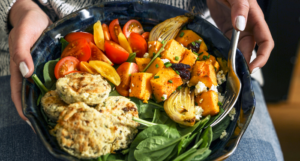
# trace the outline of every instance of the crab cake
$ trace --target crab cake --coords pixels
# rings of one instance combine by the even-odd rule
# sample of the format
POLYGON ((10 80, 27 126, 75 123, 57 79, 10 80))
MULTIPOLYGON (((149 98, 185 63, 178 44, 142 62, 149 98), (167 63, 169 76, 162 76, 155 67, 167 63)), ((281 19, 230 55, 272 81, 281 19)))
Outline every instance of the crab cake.
POLYGON ((41 100, 41 104, 45 113, 49 118, 50 119, 55 122, 57 121, 61 112, 68 106, 65 102, 61 100, 57 92, 52 90, 52 91, 47 92, 42 98, 41 100))
POLYGON ((87 106, 84 102, 80 102, 69 105, 60 115, 58 122, 54 129, 51 131, 56 137, 59 144, 62 149, 66 151, 70 154, 79 158, 88 159, 92 158, 96 158, 100 156, 111 152, 113 142, 115 141, 115 136, 116 128, 110 120, 96 110, 87 106))
POLYGON ((73 73, 69 74, 64 77, 58 79, 56 85, 56 89, 61 99, 68 104, 70 104, 78 102, 83 102, 89 105, 95 105, 100 103, 104 101, 108 96, 111 90, 111 87, 109 83, 100 75, 95 75, 87 73, 73 73))

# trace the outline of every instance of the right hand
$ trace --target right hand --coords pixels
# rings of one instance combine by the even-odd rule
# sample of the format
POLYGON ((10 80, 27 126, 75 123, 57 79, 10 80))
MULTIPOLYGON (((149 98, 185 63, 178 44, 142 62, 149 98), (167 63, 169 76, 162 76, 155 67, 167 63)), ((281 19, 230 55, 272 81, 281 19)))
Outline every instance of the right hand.
POLYGON ((30 124, 27 118, 23 115, 21 101, 21 96, 22 76, 26 78, 30 77, 34 70, 34 66, 30 52, 31 47, 32 47, 42 33, 45 28, 52 23, 48 17, 33 1, 29 0, 18 0, 13 6, 10 12, 9 18, 11 23, 13 27, 9 35, 9 41, 10 63, 10 68, 11 78, 10 82, 11 86, 11 98, 14 103, 18 113, 23 120, 30 124))

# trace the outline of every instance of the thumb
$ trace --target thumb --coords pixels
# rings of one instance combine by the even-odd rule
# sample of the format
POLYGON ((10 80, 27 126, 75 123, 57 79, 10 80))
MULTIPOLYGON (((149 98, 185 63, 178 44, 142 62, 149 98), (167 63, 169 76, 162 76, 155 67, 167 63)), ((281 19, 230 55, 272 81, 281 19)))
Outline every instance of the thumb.
POLYGON ((246 26, 247 18, 248 18, 249 6, 250 6, 248 0, 221 0, 226 5, 231 8, 231 18, 232 24, 235 29, 240 31, 244 31, 244 30, 246 26))

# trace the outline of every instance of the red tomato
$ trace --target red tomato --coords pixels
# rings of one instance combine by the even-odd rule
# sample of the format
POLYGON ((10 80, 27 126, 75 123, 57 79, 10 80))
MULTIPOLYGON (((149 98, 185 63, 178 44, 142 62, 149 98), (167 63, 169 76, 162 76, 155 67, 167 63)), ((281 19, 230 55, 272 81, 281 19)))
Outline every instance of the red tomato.
POLYGON ((136 52, 138 58, 139 57, 143 57, 143 56, 147 51, 147 43, 145 39, 140 35, 137 33, 132 32, 130 35, 130 38, 129 36, 128 41, 131 47, 133 52, 136 52))
POLYGON ((84 38, 79 38, 81 39, 78 39, 69 43, 66 47, 62 53, 61 57, 63 58, 68 56, 72 56, 76 57, 79 61, 88 61, 90 59, 91 53, 91 49, 88 43, 84 38))
POLYGON ((116 64, 120 64, 124 62, 128 59, 129 55, 129 54, 126 50, 116 43, 111 41, 105 41, 105 49, 107 57, 114 63, 116 64))
POLYGON ((147 43, 149 39, 149 35, 150 33, 149 32, 145 32, 141 35, 146 41, 147 43))
POLYGON ((116 86, 116 89, 118 93, 124 96, 129 96, 129 92, 131 79, 131 74, 139 72, 138 71, 138 67, 136 63, 125 62, 119 66, 116 71, 119 75, 121 79, 121 84, 118 86, 116 86))
POLYGON ((138 33, 138 34, 142 34, 144 31, 142 26, 139 21, 135 20, 130 20, 124 25, 123 30, 123 34, 128 38, 130 36, 131 32, 138 33))
POLYGON ((112 40, 116 42, 116 43, 120 43, 118 41, 118 36, 121 31, 122 33, 121 27, 120 27, 118 19, 114 19, 109 25, 109 30, 112 40))
POLYGON ((68 56, 63 58, 56 64, 54 71, 55 76, 58 80, 61 77, 63 77, 68 74, 72 72, 77 71, 78 63, 79 65, 79 60, 76 58, 72 56, 68 56))
POLYGON ((90 60, 99 60, 107 63, 111 65, 113 65, 113 64, 106 56, 97 46, 90 42, 89 43, 91 50, 91 55, 90 60))
POLYGON ((69 42, 72 42, 80 38, 82 38, 86 39, 87 42, 93 42, 94 44, 94 37, 91 33, 83 32, 72 32, 74 33, 70 33, 65 36, 65 40, 69 42))
POLYGON ((104 35, 104 39, 107 40, 109 40, 110 42, 111 39, 108 27, 107 25, 103 23, 102 26, 103 31, 104 35))

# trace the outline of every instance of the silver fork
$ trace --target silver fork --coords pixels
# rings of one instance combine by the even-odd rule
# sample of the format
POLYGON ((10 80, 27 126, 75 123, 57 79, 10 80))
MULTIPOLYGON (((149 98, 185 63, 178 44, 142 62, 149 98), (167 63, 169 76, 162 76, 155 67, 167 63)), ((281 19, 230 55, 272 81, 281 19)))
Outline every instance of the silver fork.
POLYGON ((219 118, 214 121, 210 126, 212 127, 216 125, 224 119, 232 109, 236 102, 239 96, 241 88, 241 85, 239 77, 237 76, 236 69, 235 58, 236 60, 236 52, 239 36, 240 32, 234 29, 233 28, 232 36, 230 44, 230 47, 228 55, 228 74, 226 83, 226 87, 225 96, 223 102, 223 107, 224 111, 219 117, 219 118))

